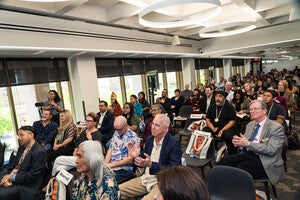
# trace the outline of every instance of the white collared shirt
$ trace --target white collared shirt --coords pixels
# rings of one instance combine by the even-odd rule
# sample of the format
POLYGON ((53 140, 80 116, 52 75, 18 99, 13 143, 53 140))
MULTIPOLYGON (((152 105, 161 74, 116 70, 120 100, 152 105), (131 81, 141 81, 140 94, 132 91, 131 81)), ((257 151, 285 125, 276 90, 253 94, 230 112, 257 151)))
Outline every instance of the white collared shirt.
POLYGON ((99 121, 98 128, 101 128, 104 117, 107 111, 107 110, 103 113, 100 112, 100 117, 99 121))
MULTIPOLYGON (((145 173, 141 176, 142 184, 142 185, 146 187, 147 191, 150 192, 153 185, 154 185, 158 182, 157 181, 156 175, 150 175, 150 168, 148 167, 146 167, 145 173)), ((152 149, 150 158, 152 162, 159 162, 160 155, 164 138, 162 138, 160 142, 156 144, 155 139, 154 139, 153 143, 153 147, 152 149)))

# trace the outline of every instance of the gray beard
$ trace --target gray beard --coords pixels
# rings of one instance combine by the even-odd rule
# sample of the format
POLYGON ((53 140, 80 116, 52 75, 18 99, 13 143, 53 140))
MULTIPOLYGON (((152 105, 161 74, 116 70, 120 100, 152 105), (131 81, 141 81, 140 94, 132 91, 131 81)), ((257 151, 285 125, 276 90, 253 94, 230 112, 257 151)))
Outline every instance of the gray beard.
POLYGON ((218 106, 222 104, 220 102, 216 102, 217 107, 218 106))

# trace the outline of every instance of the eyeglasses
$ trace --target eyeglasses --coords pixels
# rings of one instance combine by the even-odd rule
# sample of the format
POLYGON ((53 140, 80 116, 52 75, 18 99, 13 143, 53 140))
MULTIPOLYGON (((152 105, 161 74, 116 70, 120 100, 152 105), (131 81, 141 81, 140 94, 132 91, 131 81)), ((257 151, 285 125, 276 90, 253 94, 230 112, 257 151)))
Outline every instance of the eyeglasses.
POLYGON ((156 129, 158 129, 162 126, 161 125, 156 123, 152 123, 151 126, 152 127, 156 129))
POLYGON ((250 108, 250 111, 255 111, 262 110, 264 108, 260 108, 254 107, 255 108, 250 108))
POLYGON ((131 107, 123 107, 123 109, 129 109, 131 107))
POLYGON ((95 121, 92 120, 85 120, 86 123, 91 123, 95 121))
POLYGON ((125 126, 121 128, 115 128, 115 131, 118 132, 122 131, 123 130, 125 126))

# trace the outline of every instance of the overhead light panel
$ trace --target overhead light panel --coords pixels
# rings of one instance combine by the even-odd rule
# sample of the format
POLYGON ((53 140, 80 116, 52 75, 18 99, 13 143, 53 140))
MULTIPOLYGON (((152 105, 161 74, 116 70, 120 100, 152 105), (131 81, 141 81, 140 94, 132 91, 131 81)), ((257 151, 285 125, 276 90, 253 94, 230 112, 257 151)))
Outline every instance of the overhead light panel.
POLYGON ((141 10, 138 16, 139 18, 139 23, 144 26, 148 27, 157 28, 173 28, 186 26, 198 24, 208 20, 218 15, 221 11, 221 4, 219 0, 169 0, 165 0, 153 4, 141 10), (148 14, 155 11, 155 10, 162 9, 167 7, 172 6, 183 4, 187 4, 185 3, 202 3, 213 4, 217 7, 211 11, 200 16, 183 20, 173 21, 163 22, 159 22, 147 20, 146 21, 143 17, 148 14))
POLYGON ((199 32, 199 36, 203 38, 220 37, 228 36, 233 35, 239 34, 252 30, 256 28, 256 26, 255 22, 249 21, 242 21, 238 22, 234 22, 226 23, 219 25, 212 26, 210 27, 206 27, 200 30, 199 32))

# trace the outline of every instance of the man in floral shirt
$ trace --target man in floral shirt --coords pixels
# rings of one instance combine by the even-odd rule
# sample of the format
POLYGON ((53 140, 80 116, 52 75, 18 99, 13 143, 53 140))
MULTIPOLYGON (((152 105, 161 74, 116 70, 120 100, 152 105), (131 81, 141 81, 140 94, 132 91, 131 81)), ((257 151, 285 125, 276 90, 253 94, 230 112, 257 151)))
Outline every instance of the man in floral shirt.
POLYGON ((126 118, 122 116, 119 116, 115 118, 114 124, 115 132, 113 136, 108 150, 105 159, 107 166, 111 167, 115 173, 116 179, 118 183, 124 180, 133 175, 133 161, 135 157, 139 155, 139 150, 140 140, 136 133, 129 128, 126 118), (136 149, 132 152, 128 149, 136 149), (134 146, 136 148, 130 148, 134 146))

